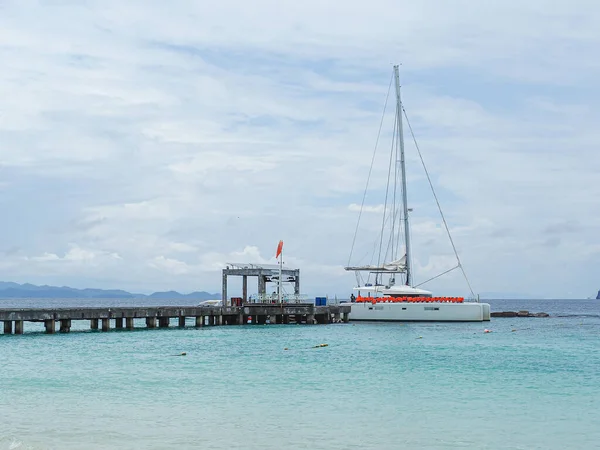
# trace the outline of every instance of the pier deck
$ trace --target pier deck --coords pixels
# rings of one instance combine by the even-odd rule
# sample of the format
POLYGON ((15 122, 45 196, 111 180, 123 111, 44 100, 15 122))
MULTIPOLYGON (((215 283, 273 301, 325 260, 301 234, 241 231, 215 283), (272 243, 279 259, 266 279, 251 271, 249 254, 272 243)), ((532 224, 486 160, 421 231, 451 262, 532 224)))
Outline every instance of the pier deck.
POLYGON ((59 332, 65 333, 70 331, 72 321, 84 320, 90 322, 90 329, 97 330, 101 324, 101 330, 106 332, 112 328, 133 330, 135 319, 146 319, 146 328, 169 327, 172 319, 177 318, 178 327, 186 326, 186 318, 195 318, 195 327, 225 325, 262 324, 287 324, 291 323, 322 324, 349 321, 350 306, 340 305, 318 306, 311 304, 280 304, 250 303, 237 307, 226 306, 222 307, 201 306, 117 307, 70 308, 48 309, 42 308, 20 309, 0 309, 0 321, 4 322, 4 334, 23 334, 25 322, 44 322, 46 333, 55 333, 57 323, 59 332))

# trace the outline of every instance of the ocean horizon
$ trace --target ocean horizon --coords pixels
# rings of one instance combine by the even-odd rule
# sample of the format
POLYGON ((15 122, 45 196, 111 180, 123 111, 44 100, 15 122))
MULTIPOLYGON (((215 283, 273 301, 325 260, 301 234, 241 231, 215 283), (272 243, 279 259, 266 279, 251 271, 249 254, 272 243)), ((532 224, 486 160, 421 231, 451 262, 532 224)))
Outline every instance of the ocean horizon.
MULTIPOLYGON (((41 324, 26 323, 24 336, 0 336, 0 449, 154 449, 175 448, 246 449, 380 449, 403 448, 428 449, 599 449, 600 435, 600 302, 596 300, 510 300, 486 300, 493 311, 518 310, 550 313, 549 318, 496 318, 484 323, 359 323, 320 325, 255 325, 194 328, 192 319, 186 328, 147 330, 99 332, 90 330, 88 321, 74 322, 71 334, 45 335, 41 324), (324 342, 328 347, 313 348, 324 342)), ((136 300, 16 299, 0 301, 0 309, 10 308, 137 305, 136 300)), ((143 300, 144 305, 170 304, 163 299, 143 300)))

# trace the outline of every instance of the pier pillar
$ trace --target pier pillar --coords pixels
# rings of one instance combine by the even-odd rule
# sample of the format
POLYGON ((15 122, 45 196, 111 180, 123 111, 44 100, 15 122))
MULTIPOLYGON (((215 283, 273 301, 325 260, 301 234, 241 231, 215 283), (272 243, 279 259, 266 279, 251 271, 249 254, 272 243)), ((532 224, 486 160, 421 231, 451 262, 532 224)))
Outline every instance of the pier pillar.
POLYGON ((259 297, 262 293, 262 295, 266 294, 266 277, 263 275, 259 275, 258 278, 258 291, 259 297))
POLYGON ((184 316, 180 316, 179 319, 179 324, 178 324, 180 328, 184 328, 186 323, 186 317, 184 316))
POLYGON ((315 321, 315 315, 313 314, 307 314, 306 319, 306 324, 311 325, 313 325, 315 321))
POLYGON ((132 317, 128 317, 125 319, 126 323, 126 328, 129 330, 133 330, 134 328, 134 318, 132 317))
POLYGON ((198 327, 202 327, 204 324, 204 316, 198 316, 196 317, 195 318, 195 326, 198 327))
POLYGON ((146 324, 148 328, 156 328, 156 317, 147 317, 146 320, 146 324))
POLYGON ((120 329, 124 328, 123 327, 123 319, 122 317, 120 318, 115 318, 115 328, 120 329))
POLYGON ((44 321, 45 327, 45 332, 48 334, 54 334, 55 332, 55 320, 51 319, 44 321))
POLYGON ((349 321, 349 313, 343 313, 343 321, 344 323, 348 323, 349 321))
POLYGON ((247 279, 247 275, 243 275, 242 282, 243 280, 242 290, 242 294, 243 302, 246 303, 247 301, 247 284, 248 280, 247 279))
POLYGON ((227 275, 223 269, 222 276, 222 306, 228 306, 227 295, 227 275))
POLYGON ((19 335, 23 334, 23 320, 16 320, 15 323, 15 334, 19 335))
POLYGON ((105 332, 109 331, 110 329, 110 319, 108 318, 102 318, 102 331, 105 332))
POLYGON ((341 321, 341 316, 339 312, 336 312, 334 315, 334 323, 340 323, 341 321))
POLYGON ((299 269, 295 275, 294 294, 297 295, 301 294, 300 293, 300 276, 299 269))
POLYGON ((71 321, 70 319, 61 319, 60 322, 60 327, 59 332, 62 333, 70 333, 71 321))
POLYGON ((237 314, 237 325, 243 325, 244 323, 244 316, 243 312, 241 312, 237 314))
POLYGON ((216 315, 216 324, 219 325, 223 325, 223 317, 222 315, 218 315, 217 317, 216 315))
POLYGON ((12 321, 4 321, 4 334, 12 334, 13 327, 12 325, 12 321))
POLYGON ((90 327, 92 330, 96 330, 98 329, 98 325, 99 321, 98 319, 91 319, 90 322, 90 327))
POLYGON ((169 317, 159 317, 159 327, 162 328, 168 328, 170 323, 169 317))

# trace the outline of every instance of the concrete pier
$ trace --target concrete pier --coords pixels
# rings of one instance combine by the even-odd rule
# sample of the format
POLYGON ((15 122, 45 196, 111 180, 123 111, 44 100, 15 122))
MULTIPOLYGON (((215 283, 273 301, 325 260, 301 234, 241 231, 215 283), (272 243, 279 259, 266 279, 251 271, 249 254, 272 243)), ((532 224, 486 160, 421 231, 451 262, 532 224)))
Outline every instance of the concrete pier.
POLYGON ((40 322, 44 324, 45 332, 54 335, 58 321, 60 333, 70 333, 72 321, 84 320, 89 321, 91 330, 97 330, 100 323, 103 332, 108 332, 111 327, 111 321, 114 320, 116 329, 134 329, 134 319, 145 319, 146 327, 150 329, 157 328, 157 320, 161 328, 169 327, 172 319, 177 319, 178 327, 185 327, 186 318, 194 319, 195 326, 199 328, 206 326, 247 325, 250 317, 252 324, 320 324, 330 324, 332 315, 335 319, 342 317, 343 322, 349 322, 350 306, 340 305, 317 306, 313 304, 291 303, 278 304, 270 303, 248 303, 241 306, 201 306, 195 307, 185 306, 102 308, 18 309, 0 309, 0 319, 4 324, 4 335, 24 333, 24 322, 40 322))

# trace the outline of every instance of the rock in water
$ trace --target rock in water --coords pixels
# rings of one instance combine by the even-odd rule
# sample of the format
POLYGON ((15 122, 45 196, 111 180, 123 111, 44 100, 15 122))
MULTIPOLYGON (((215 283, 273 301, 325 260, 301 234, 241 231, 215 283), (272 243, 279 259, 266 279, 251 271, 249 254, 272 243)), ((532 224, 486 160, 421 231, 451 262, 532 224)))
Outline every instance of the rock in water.
POLYGON ((599 289, 597 297, 596 298, 596 299, 600 299, 600 291, 599 289))
POLYGON ((527 311, 522 310, 517 312, 513 311, 492 312, 490 317, 549 317, 549 314, 543 312, 535 313, 531 313, 527 311))
POLYGON ((517 317, 517 313, 515 312, 509 311, 506 311, 502 312, 493 312, 491 313, 491 317, 517 317))

